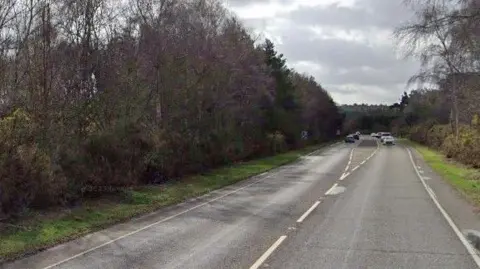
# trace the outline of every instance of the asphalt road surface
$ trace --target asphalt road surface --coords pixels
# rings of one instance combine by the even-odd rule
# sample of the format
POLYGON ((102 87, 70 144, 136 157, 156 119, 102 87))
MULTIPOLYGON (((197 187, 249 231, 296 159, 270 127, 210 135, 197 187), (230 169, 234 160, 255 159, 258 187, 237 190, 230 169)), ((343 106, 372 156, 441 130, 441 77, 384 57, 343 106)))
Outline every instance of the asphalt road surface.
POLYGON ((200 198, 65 244, 3 266, 3 268, 87 268, 91 269, 100 268, 206 268, 210 269, 239 268, 382 268, 479 268, 477 264, 478 257, 458 233, 455 226, 437 205, 435 197, 423 184, 408 152, 403 146, 378 146, 375 140, 367 139, 353 144, 338 144, 305 157, 300 161, 200 198))

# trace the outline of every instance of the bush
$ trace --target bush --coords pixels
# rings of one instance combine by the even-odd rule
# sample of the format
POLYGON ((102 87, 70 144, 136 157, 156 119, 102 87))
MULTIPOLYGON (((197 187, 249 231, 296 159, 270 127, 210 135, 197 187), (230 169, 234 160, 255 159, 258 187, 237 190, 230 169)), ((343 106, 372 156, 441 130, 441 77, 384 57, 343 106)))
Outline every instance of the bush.
POLYGON ((435 125, 428 129, 426 136, 426 142, 428 146, 438 149, 442 147, 442 145, 447 137, 452 133, 451 126, 449 125, 435 125))
POLYGON ((0 141, 0 208, 2 215, 17 215, 29 207, 45 207, 62 201, 62 194, 65 190, 65 178, 54 171, 52 163, 48 155, 37 146, 33 140, 34 127, 27 113, 17 109, 13 114, 5 118, 0 121, 0 137, 5 138, 0 141))
MULTIPOLYGON (((117 126, 117 128, 110 130, 106 130, 90 136, 84 143, 77 147, 73 146, 67 147, 63 149, 61 159, 61 167, 70 180, 70 193, 72 199, 76 199, 82 190, 98 187, 115 187, 127 187, 137 185, 142 177, 147 168, 145 158, 152 149, 153 143, 148 135, 149 134, 132 124, 124 126, 117 126)), ((102 194, 97 192, 89 195, 98 196, 102 194)))
POLYGON ((287 145, 285 136, 281 133, 278 131, 276 131, 276 132, 272 134, 268 134, 267 137, 268 140, 270 145, 270 152, 274 154, 286 151, 288 149, 288 145, 287 145))
POLYGON ((480 167, 480 132, 476 126, 463 125, 459 127, 459 136, 457 140, 454 133, 453 135, 450 125, 434 125, 429 128, 426 124, 414 126, 410 130, 410 139, 417 142, 421 143, 433 148, 440 149, 445 154, 447 158, 452 158, 464 164, 472 166, 476 168, 480 167))
POLYGON ((429 128, 427 126, 423 125, 418 125, 411 128, 410 127, 409 138, 410 140, 423 144, 427 144, 427 133, 429 128))
POLYGON ((454 158, 458 157, 459 153, 461 150, 461 148, 460 143, 457 142, 455 138, 454 134, 452 134, 448 136, 447 137, 443 143, 441 148, 443 152, 446 156, 448 158, 454 158))
POLYGON ((461 162, 465 164, 470 165, 476 168, 480 167, 480 132, 473 128, 469 126, 462 126, 459 131, 459 135, 458 144, 459 149, 455 158, 461 162))

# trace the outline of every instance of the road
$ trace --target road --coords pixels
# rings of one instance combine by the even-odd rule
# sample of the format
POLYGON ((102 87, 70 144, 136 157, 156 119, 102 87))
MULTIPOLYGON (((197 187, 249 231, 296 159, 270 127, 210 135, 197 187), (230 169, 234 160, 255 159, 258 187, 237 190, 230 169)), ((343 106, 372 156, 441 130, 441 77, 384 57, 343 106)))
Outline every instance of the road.
POLYGON ((407 150, 401 145, 389 147, 377 145, 375 141, 367 138, 359 144, 338 144, 305 157, 301 161, 280 168, 200 198, 88 236, 3 266, 3 268, 90 268, 210 268, 336 268, 479 268, 476 262, 478 257, 469 253, 469 245, 461 240, 448 218, 439 208, 423 184, 407 150))

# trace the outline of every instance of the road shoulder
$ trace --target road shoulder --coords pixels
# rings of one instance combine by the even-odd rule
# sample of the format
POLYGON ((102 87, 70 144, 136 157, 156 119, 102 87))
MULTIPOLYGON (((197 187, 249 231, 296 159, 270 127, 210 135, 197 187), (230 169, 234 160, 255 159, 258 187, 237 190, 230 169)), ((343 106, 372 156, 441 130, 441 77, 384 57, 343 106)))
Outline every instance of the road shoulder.
POLYGON ((427 163, 421 154, 414 147, 405 145, 410 149, 416 166, 420 174, 432 191, 439 202, 452 219, 453 221, 465 235, 469 230, 480 231, 480 217, 478 207, 473 202, 468 200, 465 195, 453 186, 427 163))
MULTIPOLYGON (((262 173, 234 183, 229 186, 217 189, 204 195, 191 198, 180 203, 169 206, 163 207, 149 214, 145 214, 123 223, 112 226, 106 229, 102 230, 83 236, 78 236, 78 239, 73 240, 46 250, 33 256, 43 257, 41 256, 49 257, 50 262, 59 261, 69 258, 81 253, 85 250, 91 250, 109 244, 125 237, 136 233, 159 223, 168 221, 187 212, 194 210, 212 202, 216 201, 228 196, 229 197, 238 192, 285 171, 291 168, 309 162, 304 158, 299 158, 308 152, 303 151, 297 152, 287 154, 296 156, 296 161, 291 158, 291 162, 289 164, 277 167, 270 170, 266 173, 262 173)), ((317 150, 313 151, 316 154, 320 154, 325 151, 332 149, 337 149, 336 144, 326 145, 317 150)), ((230 177, 234 176, 231 171, 224 176, 230 177)), ((33 257, 32 254, 27 256, 33 257)))
MULTIPOLYGON (((52 218, 43 217, 44 213, 30 216, 0 233, 0 264, 34 254, 38 252, 112 226, 118 224, 119 231, 113 234, 123 234, 131 229, 130 224, 140 222, 149 222, 165 212, 180 212, 194 204, 223 195, 233 189, 237 189, 256 181, 264 172, 274 173, 282 169, 282 165, 298 161, 305 154, 325 150, 338 143, 332 143, 310 147, 301 150, 293 151, 262 159, 254 160, 241 164, 217 169, 205 175, 195 176, 191 180, 187 179, 181 183, 162 186, 152 186, 140 191, 132 190, 132 201, 113 201, 100 206, 88 205, 82 206, 72 210, 67 210, 63 213, 53 214, 52 218)), ((109 237, 103 239, 95 236, 86 236, 91 237, 96 246, 101 241, 110 241, 109 237)))

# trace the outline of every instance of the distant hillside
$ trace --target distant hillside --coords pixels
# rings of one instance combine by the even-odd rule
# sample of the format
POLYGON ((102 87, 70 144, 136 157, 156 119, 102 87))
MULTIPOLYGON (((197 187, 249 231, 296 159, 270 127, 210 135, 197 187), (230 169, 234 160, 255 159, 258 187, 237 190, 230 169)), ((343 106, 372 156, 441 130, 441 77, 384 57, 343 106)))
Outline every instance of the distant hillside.
POLYGON ((358 104, 355 104, 351 105, 342 105, 339 107, 341 112, 345 114, 345 118, 348 119, 357 118, 364 115, 366 115, 391 114, 392 110, 389 106, 383 105, 378 105, 358 104))

